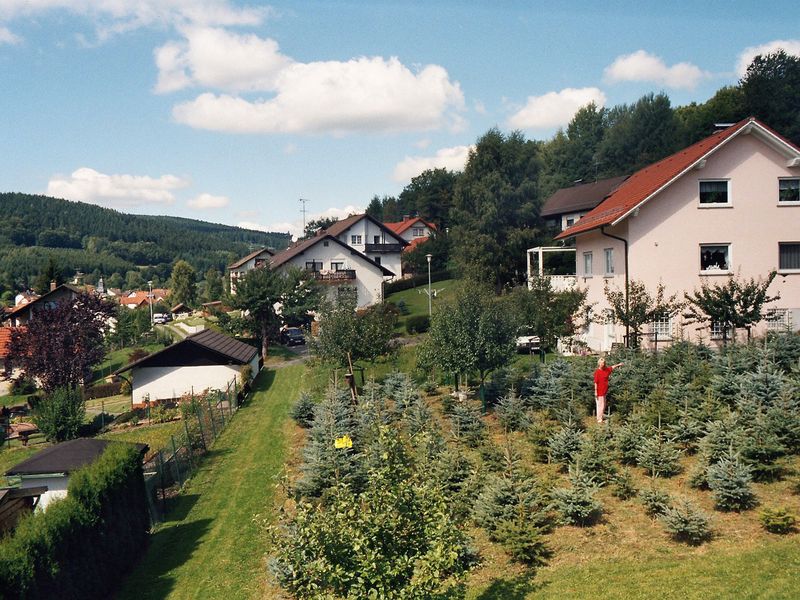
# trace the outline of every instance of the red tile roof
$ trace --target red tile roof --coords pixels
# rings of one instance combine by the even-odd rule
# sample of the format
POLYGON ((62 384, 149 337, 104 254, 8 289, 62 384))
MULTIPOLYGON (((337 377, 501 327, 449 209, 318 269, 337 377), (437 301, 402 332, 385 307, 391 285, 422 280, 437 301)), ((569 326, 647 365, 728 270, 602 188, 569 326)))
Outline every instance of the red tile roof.
POLYGON ((7 327, 0 327, 0 358, 6 358, 8 355, 12 332, 13 332, 13 328, 7 327))
POLYGON ((559 234, 556 239, 571 237, 604 226, 614 224, 624 218, 635 209, 666 187, 742 131, 749 131, 748 125, 759 129, 763 133, 799 153, 800 149, 784 138, 752 117, 750 117, 712 135, 672 155, 642 169, 634 174, 623 183, 604 201, 584 216, 576 223, 559 234))
POLYGON ((404 249, 403 252, 409 252, 415 249, 420 245, 428 241, 429 238, 426 236, 415 238, 414 237, 404 249))
POLYGON ((412 217, 399 222, 390 222, 384 223, 384 226, 388 228, 397 234, 401 234, 410 227, 419 222, 431 229, 436 231, 436 226, 433 224, 426 221, 420 217, 412 217))

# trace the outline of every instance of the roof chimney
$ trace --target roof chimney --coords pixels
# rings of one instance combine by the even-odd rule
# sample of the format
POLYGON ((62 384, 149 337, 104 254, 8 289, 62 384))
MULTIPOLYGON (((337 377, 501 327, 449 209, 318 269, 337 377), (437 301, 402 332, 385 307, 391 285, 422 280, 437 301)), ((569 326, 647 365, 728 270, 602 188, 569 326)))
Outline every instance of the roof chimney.
POLYGON ((714 133, 718 133, 734 125, 736 123, 728 123, 722 122, 724 123, 714 123, 715 130, 714 133))
POLYGON ((408 214, 404 215, 403 216, 403 222, 407 221, 412 217, 408 214))
POLYGON ((53 291, 57 288, 57 284, 55 280, 51 280, 50 285, 50 291, 53 291))

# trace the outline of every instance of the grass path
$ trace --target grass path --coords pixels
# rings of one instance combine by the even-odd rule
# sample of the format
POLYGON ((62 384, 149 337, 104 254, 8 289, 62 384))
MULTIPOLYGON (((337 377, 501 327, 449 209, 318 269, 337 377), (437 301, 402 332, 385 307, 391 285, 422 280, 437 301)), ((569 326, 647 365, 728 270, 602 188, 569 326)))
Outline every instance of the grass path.
POLYGON ((250 403, 242 408, 218 440, 194 478, 189 482, 170 513, 170 520, 159 527, 154 534, 147 552, 140 563, 124 583, 118 599, 176 599, 219 598, 234 600, 258 597, 265 577, 263 562, 266 540, 254 521, 254 516, 272 510, 275 477, 283 466, 287 450, 284 428, 290 407, 301 389, 304 365, 294 365, 277 370, 262 371, 255 384, 255 393, 250 403))

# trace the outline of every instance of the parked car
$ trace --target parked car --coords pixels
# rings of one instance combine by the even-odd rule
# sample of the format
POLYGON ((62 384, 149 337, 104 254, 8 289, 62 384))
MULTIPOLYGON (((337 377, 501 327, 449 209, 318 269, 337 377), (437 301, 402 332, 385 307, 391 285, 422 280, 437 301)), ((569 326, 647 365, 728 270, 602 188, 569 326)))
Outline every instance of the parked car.
POLYGON ((303 332, 299 327, 289 327, 281 330, 280 337, 281 343, 287 346, 301 345, 305 344, 305 340, 303 332))
POLYGON ((153 324, 164 324, 172 320, 171 315, 164 313, 155 313, 153 316, 153 324))

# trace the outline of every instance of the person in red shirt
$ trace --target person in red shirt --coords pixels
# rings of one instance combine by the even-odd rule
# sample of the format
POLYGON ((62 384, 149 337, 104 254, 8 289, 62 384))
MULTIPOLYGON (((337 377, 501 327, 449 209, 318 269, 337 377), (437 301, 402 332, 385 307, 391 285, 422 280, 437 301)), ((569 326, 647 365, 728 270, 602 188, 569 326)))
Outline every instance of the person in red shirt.
POLYGON ((594 373, 594 391, 596 400, 597 422, 602 424, 604 415, 606 408, 606 396, 609 385, 609 377, 614 370, 622 366, 625 363, 620 363, 610 366, 606 366, 605 358, 602 357, 598 359, 598 367, 594 373))

